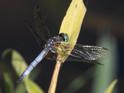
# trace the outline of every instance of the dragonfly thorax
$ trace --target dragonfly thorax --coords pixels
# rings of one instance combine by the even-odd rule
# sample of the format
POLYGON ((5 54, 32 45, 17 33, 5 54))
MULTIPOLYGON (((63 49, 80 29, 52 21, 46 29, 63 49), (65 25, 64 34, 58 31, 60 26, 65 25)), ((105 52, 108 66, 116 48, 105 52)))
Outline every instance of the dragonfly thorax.
POLYGON ((45 45, 45 47, 49 48, 49 49, 54 51, 55 50, 55 46, 60 45, 62 41, 63 42, 67 42, 68 40, 68 36, 66 34, 62 33, 60 35, 56 36, 50 38, 45 45))

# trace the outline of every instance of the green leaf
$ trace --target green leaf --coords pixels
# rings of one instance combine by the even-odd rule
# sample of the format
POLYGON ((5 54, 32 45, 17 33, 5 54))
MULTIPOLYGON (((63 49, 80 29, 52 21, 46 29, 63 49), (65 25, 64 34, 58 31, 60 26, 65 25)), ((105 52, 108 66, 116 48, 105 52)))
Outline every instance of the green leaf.
POLYGON ((20 83, 16 88, 15 93, 26 93, 26 89, 23 83, 20 83))
MULTIPOLYGON (((27 65, 24 59, 23 58, 17 51, 13 50, 12 55, 12 64, 18 76, 22 74, 21 73, 27 68, 27 65)), ((40 87, 35 83, 27 77, 28 78, 24 78, 24 84, 26 88, 26 89, 28 92, 29 93, 44 93, 42 89, 40 89, 40 87)))
POLYGON ((29 76, 30 79, 33 80, 38 76, 41 70, 41 68, 42 67, 38 66, 34 69, 33 69, 29 76))
POLYGON ((14 86, 12 80, 10 76, 7 72, 4 72, 3 74, 5 85, 5 92, 8 93, 14 93, 14 86))
POLYGON ((84 73, 73 79, 71 83, 70 81, 70 84, 64 89, 63 89, 62 93, 77 93, 78 90, 88 83, 89 79, 90 81, 93 76, 93 71, 94 67, 92 67, 90 68, 84 72, 84 73))
POLYGON ((28 92, 29 93, 44 93, 42 90, 36 83, 29 79, 26 79, 24 83, 25 83, 26 88, 28 92))
POLYGON ((12 53, 12 65, 16 72, 19 77, 27 67, 27 65, 24 59, 17 51, 13 50, 12 53))
POLYGON ((0 66, 1 69, 0 69, 3 76, 3 81, 4 79, 3 83, 4 81, 4 88, 5 90, 4 89, 5 93, 14 93, 14 85, 12 79, 12 74, 11 76, 12 72, 12 67, 10 66, 11 64, 10 60, 11 58, 11 49, 6 49, 2 54, 1 59, 2 57, 2 60, 0 66))
POLYGON ((111 84, 109 86, 104 93, 112 93, 112 91, 113 91, 115 86, 117 82, 116 78, 115 80, 113 80, 111 84))

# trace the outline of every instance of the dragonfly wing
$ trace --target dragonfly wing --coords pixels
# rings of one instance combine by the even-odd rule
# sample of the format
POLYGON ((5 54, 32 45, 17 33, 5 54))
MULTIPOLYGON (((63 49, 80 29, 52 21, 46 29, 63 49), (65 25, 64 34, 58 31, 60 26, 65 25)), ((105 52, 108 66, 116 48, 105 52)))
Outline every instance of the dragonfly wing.
POLYGON ((30 24, 25 23, 26 28, 31 32, 36 41, 40 47, 42 47, 40 46, 45 44, 45 42, 37 33, 32 27, 33 26, 28 25, 30 24))
POLYGON ((30 31, 36 40, 40 47, 41 47, 41 45, 45 44, 47 40, 48 40, 50 36, 50 32, 47 26, 46 25, 45 20, 45 16, 43 16, 43 15, 38 4, 36 4, 33 11, 33 23, 34 24, 30 25, 27 23, 25 23, 26 28, 30 31))
POLYGON ((37 38, 38 37, 42 40, 47 41, 50 37, 50 32, 47 26, 46 25, 46 20, 45 22, 46 16, 47 15, 43 15, 41 10, 39 4, 36 4, 34 8, 33 17, 34 15, 34 20, 35 30, 35 34, 37 34, 37 38))
POLYGON ((76 44, 74 49, 72 51, 70 56, 71 56, 77 59, 87 62, 94 61, 98 59, 104 55, 108 50, 108 49, 102 47, 96 46, 92 46, 86 45, 76 44))
MULTIPOLYGON (((77 61, 75 62, 79 61, 78 62, 82 61, 81 58, 81 57, 74 55, 70 54, 70 55, 67 59, 66 61, 77 61)), ((49 52, 46 57, 47 59, 52 61, 56 61, 57 57, 57 54, 50 52, 49 52)))
MULTIPOLYGON (((102 64, 97 62, 96 61, 96 60, 103 56, 108 50, 108 49, 102 47, 96 46, 92 46, 86 45, 76 44, 74 49, 72 51, 70 55, 69 53, 69 56, 66 61, 73 61, 84 62, 91 63, 95 63, 102 64)), ((54 60, 56 60, 57 54, 50 52, 52 53, 49 52, 48 56, 47 54, 47 59, 54 60)))

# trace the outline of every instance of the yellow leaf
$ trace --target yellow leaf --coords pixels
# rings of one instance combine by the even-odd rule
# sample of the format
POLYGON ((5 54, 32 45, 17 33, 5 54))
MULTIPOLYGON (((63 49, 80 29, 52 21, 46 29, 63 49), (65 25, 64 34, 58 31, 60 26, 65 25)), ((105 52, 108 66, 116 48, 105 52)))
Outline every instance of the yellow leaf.
POLYGON ((36 83, 29 79, 26 79, 24 83, 25 83, 26 88, 28 92, 29 93, 44 93, 42 90, 36 83))
MULTIPOLYGON (((75 45, 77 41, 77 39, 79 35, 80 30, 82 23, 83 20, 86 12, 86 8, 83 2, 83 0, 72 0, 72 1, 69 7, 63 20, 60 28, 60 32, 58 33, 66 33, 68 35, 69 39, 68 43, 70 43, 68 44, 72 46, 71 47, 70 52, 71 52, 75 45)), ((67 55, 63 57, 63 62, 65 61, 68 56, 67 55)))
MULTIPOLYGON (((18 76, 19 75, 27 68, 27 65, 24 59, 17 51, 13 50, 12 53, 12 65, 15 70, 18 76)), ((28 78, 28 76, 24 78, 24 84, 28 93, 44 93, 42 89, 34 82, 28 78)))
POLYGON ((21 54, 14 50, 12 52, 12 65, 16 72, 19 77, 23 71, 27 68, 27 65, 24 59, 21 55, 21 54))
POLYGON ((116 78, 115 80, 112 81, 112 82, 104 93, 112 93, 113 90, 117 82, 116 78))

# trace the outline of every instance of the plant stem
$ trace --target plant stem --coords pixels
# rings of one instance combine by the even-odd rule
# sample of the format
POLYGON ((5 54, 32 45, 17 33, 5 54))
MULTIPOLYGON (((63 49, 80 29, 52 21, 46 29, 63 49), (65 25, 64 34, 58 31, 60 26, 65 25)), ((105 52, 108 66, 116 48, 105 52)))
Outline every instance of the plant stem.
POLYGON ((57 82, 60 69, 62 62, 61 62, 58 60, 55 65, 55 66, 53 74, 50 85, 48 92, 49 93, 55 93, 56 89, 57 82))

